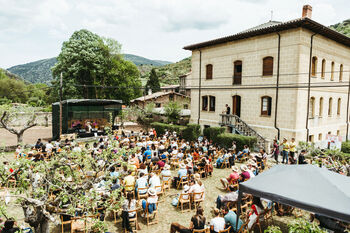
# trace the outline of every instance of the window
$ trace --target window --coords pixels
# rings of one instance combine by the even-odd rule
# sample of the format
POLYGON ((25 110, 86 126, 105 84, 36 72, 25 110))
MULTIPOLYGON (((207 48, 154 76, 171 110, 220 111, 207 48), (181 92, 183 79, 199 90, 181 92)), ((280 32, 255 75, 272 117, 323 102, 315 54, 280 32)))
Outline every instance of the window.
POLYGON ((341 112, 341 98, 338 98, 337 107, 337 115, 339 116, 341 112))
POLYGON ((174 101, 174 94, 170 94, 169 96, 169 100, 172 101, 174 101))
POLYGON ((161 103, 156 103, 155 106, 156 108, 160 108, 161 107, 161 103))
POLYGON ((309 118, 314 118, 315 116, 315 97, 311 97, 310 99, 309 108, 309 118))
POLYGON ((272 98, 268 96, 265 96, 261 98, 261 115, 264 116, 271 116, 271 106, 272 98))
POLYGON ((234 76, 233 82, 234 86, 236 84, 241 84, 242 80, 242 61, 235 61, 234 64, 234 76))
POLYGON ((208 109, 208 96, 202 96, 202 111, 207 111, 208 109))
POLYGON ((214 96, 210 96, 209 99, 209 111, 214 111, 215 113, 215 97, 214 96))
POLYGON ((320 98, 319 107, 319 117, 322 117, 323 115, 323 97, 320 98))
POLYGON ((213 77, 213 65, 212 64, 208 64, 207 66, 206 64, 206 79, 212 79, 213 77))
POLYGON ((322 141, 322 136, 321 132, 318 136, 318 140, 321 141, 322 141))
POLYGON ((189 105, 188 107, 188 104, 184 104, 183 107, 184 109, 188 109, 189 105))
POLYGON ((328 112, 328 116, 331 116, 332 115, 332 111, 333 99, 331 98, 329 98, 329 105, 328 112))
POLYGON ((309 142, 314 142, 314 135, 309 135, 309 142))
POLYGON ((272 76, 273 74, 273 57, 267 57, 263 58, 263 76, 272 76))
POLYGON ((340 136, 340 130, 337 130, 337 136, 340 136))
POLYGON ((316 56, 314 56, 313 58, 312 56, 312 61, 311 74, 312 76, 316 76, 317 72, 317 62, 318 60, 316 56))
POLYGON ((334 62, 332 62, 331 65, 331 81, 334 81, 334 62))
POLYGON ((340 65, 339 76, 339 82, 341 82, 343 78, 343 64, 340 65))
POLYGON ((321 78, 324 78, 325 76, 325 71, 326 61, 324 58, 322 61, 321 74, 321 78))

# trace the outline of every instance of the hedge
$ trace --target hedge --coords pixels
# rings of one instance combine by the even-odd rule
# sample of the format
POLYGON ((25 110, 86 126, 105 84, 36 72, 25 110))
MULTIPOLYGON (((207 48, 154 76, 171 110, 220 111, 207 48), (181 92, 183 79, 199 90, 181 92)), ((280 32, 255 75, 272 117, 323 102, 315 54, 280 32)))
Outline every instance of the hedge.
POLYGON ((182 130, 181 134, 182 138, 183 138, 188 141, 193 141, 197 140, 200 135, 200 125, 196 124, 189 124, 182 130))
POLYGON ((162 123, 158 122, 153 122, 152 124, 151 122, 151 127, 155 129, 157 133, 157 135, 163 135, 167 129, 168 130, 172 132, 174 131, 179 135, 180 135, 182 130, 185 127, 183 126, 175 125, 162 123))
POLYGON ((344 141, 346 142, 342 142, 341 149, 342 152, 346 153, 350 153, 350 141, 344 141))
POLYGON ((228 148, 232 147, 232 142, 235 141, 236 143, 237 152, 238 151, 242 151, 244 146, 244 145, 248 145, 249 148, 254 148, 257 142, 257 138, 256 137, 237 135, 239 134, 224 133, 217 136, 218 145, 222 146, 220 147, 228 148))
POLYGON ((208 127, 210 128, 206 128, 203 130, 203 134, 208 140, 212 140, 214 144, 218 142, 217 140, 217 136, 225 132, 225 128, 223 127, 208 127))

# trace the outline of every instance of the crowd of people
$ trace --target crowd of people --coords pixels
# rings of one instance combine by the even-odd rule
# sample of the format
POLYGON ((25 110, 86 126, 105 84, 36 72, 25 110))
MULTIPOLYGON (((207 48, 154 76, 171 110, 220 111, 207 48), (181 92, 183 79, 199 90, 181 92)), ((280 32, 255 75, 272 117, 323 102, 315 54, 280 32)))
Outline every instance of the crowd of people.
MULTIPOLYGON (((246 223, 247 229, 252 229, 258 221, 260 217, 271 210, 272 206, 271 201, 248 195, 244 195, 244 201, 249 207, 237 221, 236 206, 238 195, 239 184, 258 175, 269 166, 267 161, 269 156, 262 147, 258 153, 251 153, 249 148, 246 144, 239 152, 234 141, 231 148, 220 148, 204 137, 200 137, 195 141, 189 142, 179 138, 176 132, 166 131, 164 135, 157 135, 156 130, 152 129, 147 132, 135 132, 116 134, 111 138, 107 136, 100 137, 98 141, 93 143, 79 143, 74 140, 56 141, 49 141, 45 144, 39 139, 31 151, 26 152, 19 146, 15 153, 17 157, 28 157, 35 161, 40 161, 46 158, 38 155, 34 151, 45 152, 47 157, 66 149, 76 153, 86 153, 97 159, 99 154, 107 150, 111 151, 123 148, 127 151, 123 155, 120 162, 110 167, 108 176, 112 179, 111 185, 107 188, 105 178, 95 187, 102 192, 119 189, 124 193, 125 199, 122 205, 122 211, 121 215, 123 228, 130 232, 134 232, 129 221, 137 216, 137 212, 141 210, 141 217, 155 216, 158 211, 159 198, 170 188, 179 189, 179 194, 172 202, 173 206, 178 206, 180 196, 189 201, 189 205, 196 209, 195 215, 191 218, 189 228, 175 222, 170 225, 170 232, 192 232, 194 228, 199 230, 209 227, 211 232, 217 233, 230 227, 230 232, 237 232, 246 223), (220 179, 225 194, 219 195, 213 205, 213 218, 207 223, 201 204, 205 199, 206 190, 211 187, 205 187, 203 179, 213 174, 215 167, 219 169, 230 168, 231 172, 227 176, 220 179), (117 146, 111 149, 112 141, 116 142, 117 146)), ((302 150, 298 157, 296 144, 294 138, 289 143, 285 138, 281 144, 275 139, 271 155, 278 164, 280 155, 284 164, 303 164, 307 163, 305 156, 307 152, 302 150)))

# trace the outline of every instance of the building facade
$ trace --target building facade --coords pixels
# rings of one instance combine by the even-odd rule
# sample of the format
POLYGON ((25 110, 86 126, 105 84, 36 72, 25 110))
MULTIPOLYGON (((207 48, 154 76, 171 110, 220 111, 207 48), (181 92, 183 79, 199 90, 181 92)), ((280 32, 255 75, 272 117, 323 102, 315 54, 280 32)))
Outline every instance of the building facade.
POLYGON ((334 31, 310 19, 312 7, 308 7, 302 18, 283 23, 272 21, 241 33, 218 39, 188 46, 183 49, 192 50, 192 74, 186 78, 187 83, 191 88, 191 122, 200 124, 206 127, 224 125, 221 114, 225 111, 225 104, 229 105, 231 109, 230 113, 237 116, 266 139, 272 139, 278 136, 289 138, 295 137, 297 141, 324 141, 327 134, 338 135, 345 137, 349 134, 349 98, 350 38, 334 31))

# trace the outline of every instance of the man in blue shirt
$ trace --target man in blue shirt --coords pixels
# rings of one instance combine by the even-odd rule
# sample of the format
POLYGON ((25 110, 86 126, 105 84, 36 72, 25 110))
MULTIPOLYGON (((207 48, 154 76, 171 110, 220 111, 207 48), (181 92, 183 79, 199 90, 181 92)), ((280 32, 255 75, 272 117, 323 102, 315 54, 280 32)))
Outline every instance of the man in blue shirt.
POLYGON ((225 214, 224 218, 225 220, 226 225, 228 225, 229 224, 233 230, 233 232, 238 232, 243 223, 239 218, 237 228, 236 227, 236 223, 237 217, 236 213, 231 210, 226 206, 224 210, 225 214))
POLYGON ((148 145, 147 148, 145 152, 144 153, 144 161, 146 161, 146 159, 151 159, 152 155, 152 151, 150 149, 148 145))
POLYGON ((178 172, 178 176, 176 177, 174 177, 174 185, 176 188, 179 181, 180 181, 181 177, 186 177, 187 179, 187 169, 185 164, 184 163, 180 163, 179 166, 180 168, 178 172))

